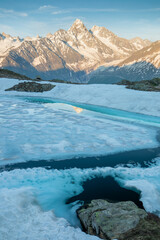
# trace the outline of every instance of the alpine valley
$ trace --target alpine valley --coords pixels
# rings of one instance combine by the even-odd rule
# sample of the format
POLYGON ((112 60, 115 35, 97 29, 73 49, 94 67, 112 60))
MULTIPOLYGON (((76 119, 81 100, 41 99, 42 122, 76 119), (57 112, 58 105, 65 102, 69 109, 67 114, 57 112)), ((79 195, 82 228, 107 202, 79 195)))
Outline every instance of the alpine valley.
POLYGON ((13 37, 4 33, 0 34, 0 68, 7 69, 27 76, 30 78, 34 78, 38 76, 45 80, 51 80, 56 78, 67 81, 88 83, 115 83, 121 80, 126 79, 133 81, 147 79, 149 80, 160 76, 160 41, 153 42, 136 37, 136 38, 130 40, 119 37, 104 27, 93 26, 91 30, 87 29, 81 20, 77 19, 68 31, 61 29, 53 34, 49 33, 46 37, 27 37, 23 39, 19 37, 13 37))

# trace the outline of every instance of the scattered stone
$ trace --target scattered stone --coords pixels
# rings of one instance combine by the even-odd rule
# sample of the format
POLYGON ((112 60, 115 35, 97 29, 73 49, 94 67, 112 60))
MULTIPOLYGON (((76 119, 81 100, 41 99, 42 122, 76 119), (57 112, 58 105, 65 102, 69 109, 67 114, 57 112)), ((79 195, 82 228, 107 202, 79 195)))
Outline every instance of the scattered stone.
POLYGON ((125 202, 111 203, 105 200, 92 200, 90 204, 82 206, 81 208, 77 210, 77 214, 79 218, 84 229, 88 234, 95 235, 103 239, 110 240, 116 239, 121 240, 156 240, 160 239, 160 220, 157 216, 150 214, 146 213, 145 210, 138 208, 132 201, 125 202))
POLYGON ((41 77, 39 76, 37 76, 35 80, 38 81, 42 81, 41 77))
POLYGON ((14 91, 29 92, 40 92, 49 91, 55 87, 55 85, 49 84, 42 84, 35 82, 22 82, 24 83, 20 83, 16 85, 14 85, 14 86, 10 88, 5 90, 6 91, 14 91))

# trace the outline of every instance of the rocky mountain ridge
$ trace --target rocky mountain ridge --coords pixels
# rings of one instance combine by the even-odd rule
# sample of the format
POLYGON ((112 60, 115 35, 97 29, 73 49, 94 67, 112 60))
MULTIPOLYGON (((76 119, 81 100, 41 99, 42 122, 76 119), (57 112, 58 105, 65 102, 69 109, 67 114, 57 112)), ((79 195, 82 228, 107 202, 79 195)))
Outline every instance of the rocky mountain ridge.
POLYGON ((117 36, 106 28, 95 26, 90 30, 87 29, 81 20, 77 19, 73 24, 68 31, 61 29, 53 34, 49 33, 46 37, 39 37, 31 38, 29 37, 22 39, 18 37, 12 37, 4 33, 0 34, 0 67, 8 69, 28 76, 34 79, 38 74, 44 79, 48 79, 59 78, 63 80, 70 80, 74 82, 88 82, 95 70, 102 66, 106 67, 111 66, 119 66, 123 63, 127 65, 127 61, 134 56, 139 56, 139 51, 143 51, 144 48, 152 47, 153 43, 148 40, 144 40, 139 38, 128 40, 117 36))
POLYGON ((131 65, 138 62, 146 62, 153 64, 156 68, 160 68, 160 41, 157 41, 151 44, 152 45, 147 46, 139 51, 138 51, 134 53, 128 58, 119 64, 120 66, 131 65))
POLYGON ((100 83, 116 83, 124 79, 134 81, 149 80, 155 78, 159 78, 160 76, 160 41, 156 41, 150 45, 140 50, 135 52, 129 57, 113 66, 107 66, 101 67, 91 73, 89 83, 97 83, 97 81, 100 83))

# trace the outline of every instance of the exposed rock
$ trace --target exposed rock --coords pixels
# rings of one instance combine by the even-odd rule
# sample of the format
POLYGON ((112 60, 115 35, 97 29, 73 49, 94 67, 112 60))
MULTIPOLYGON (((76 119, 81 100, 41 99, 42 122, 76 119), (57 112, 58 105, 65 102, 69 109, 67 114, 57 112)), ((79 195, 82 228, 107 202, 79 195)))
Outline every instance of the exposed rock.
POLYGON ((35 80, 38 81, 42 81, 41 77, 39 76, 37 76, 35 80))
POLYGON ((160 220, 157 216, 146 213, 145 210, 138 208, 134 203, 130 201, 126 202, 110 203, 105 200, 94 200, 88 205, 83 206, 77 210, 77 214, 81 222, 84 229, 88 234, 95 235, 103 239, 110 240, 114 239, 123 240, 156 240, 160 239, 160 220))
POLYGON ((20 74, 17 73, 6 69, 0 69, 0 78, 9 78, 23 80, 30 80, 32 79, 27 77, 27 76, 20 74))
POLYGON ((150 45, 136 52, 135 52, 129 57, 120 63, 119 66, 122 66, 127 65, 128 67, 134 63, 145 62, 152 63, 158 70, 160 67, 160 56, 159 58, 160 50, 160 41, 156 41, 150 45))
POLYGON ((160 90, 160 78, 155 78, 151 80, 145 80, 137 82, 131 82, 127 80, 122 80, 122 81, 117 84, 119 85, 126 85, 127 88, 136 90, 145 91, 154 91, 159 92, 160 90))
POLYGON ((119 239, 120 240, 159 240, 160 238, 160 219, 156 216, 152 214, 147 214, 149 215, 145 218, 140 220, 140 221, 137 226, 133 229, 130 230, 124 234, 121 235, 119 239))
MULTIPOLYGON (((68 31, 61 29, 53 34, 49 34, 45 37, 27 37, 22 39, 4 34, 0 34, 0 66, 34 78, 39 74, 42 79, 48 80, 53 78, 60 78, 63 80, 69 80, 73 82, 88 82, 89 78, 88 74, 100 66, 105 66, 109 64, 112 66, 111 62, 116 62, 116 67, 118 63, 122 62, 139 50, 145 47, 152 45, 150 41, 145 40, 138 38, 130 40, 124 39, 117 36, 106 28, 95 26, 89 31, 82 22, 78 18, 68 31)), ((154 50, 156 53, 156 67, 160 59, 158 58, 159 54, 158 49, 160 48, 154 46, 153 50, 150 55, 154 56, 154 50)), ((137 55, 141 57, 142 53, 137 55)), ((151 63, 154 59, 150 59, 151 63)), ((121 76, 125 77, 124 74, 121 76)))
POLYGON ((6 91, 15 91, 30 92, 38 92, 49 91, 55 87, 55 85, 49 84, 42 84, 35 82, 22 82, 24 83, 20 83, 16 85, 14 85, 14 86, 10 88, 5 90, 6 91))
POLYGON ((159 78, 160 76, 160 68, 156 68, 153 63, 148 62, 144 61, 138 62, 134 61, 136 62, 130 64, 130 65, 117 66, 117 65, 105 67, 105 66, 99 68, 89 74, 88 77, 90 79, 88 83, 91 84, 106 84, 117 83, 123 80, 124 79, 128 79, 131 81, 139 81, 147 79, 150 80, 154 78, 159 78))

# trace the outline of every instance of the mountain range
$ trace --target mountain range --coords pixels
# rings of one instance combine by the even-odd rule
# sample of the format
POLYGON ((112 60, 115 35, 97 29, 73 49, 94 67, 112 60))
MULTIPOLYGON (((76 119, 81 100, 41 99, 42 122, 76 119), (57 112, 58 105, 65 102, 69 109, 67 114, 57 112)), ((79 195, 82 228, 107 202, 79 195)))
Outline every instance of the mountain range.
POLYGON ((25 37, 27 38, 13 37, 4 33, 0 34, 0 68, 8 69, 32 78, 39 76, 44 79, 49 80, 56 78, 68 81, 78 82, 101 83, 106 83, 117 82, 122 79, 137 80, 149 79, 160 76, 160 41, 152 42, 148 40, 144 40, 138 37, 130 40, 119 37, 104 27, 93 26, 90 30, 87 29, 81 20, 77 19, 68 31, 61 29, 53 34, 49 33, 46 37, 25 37))

